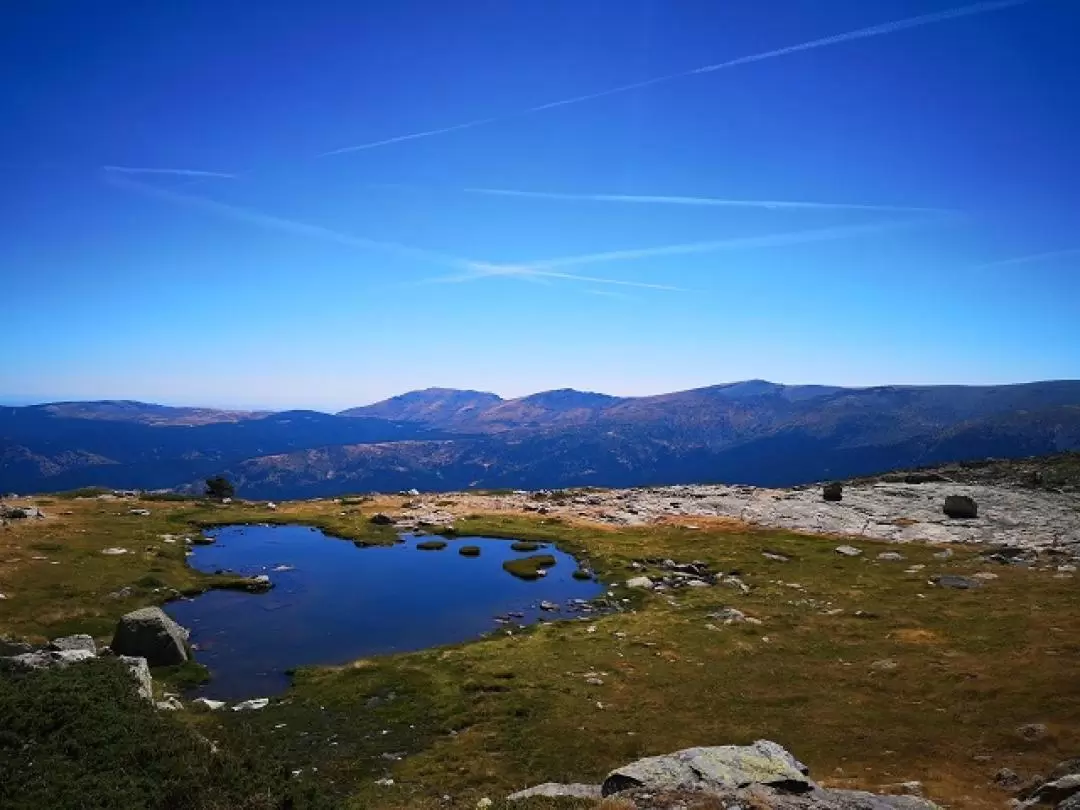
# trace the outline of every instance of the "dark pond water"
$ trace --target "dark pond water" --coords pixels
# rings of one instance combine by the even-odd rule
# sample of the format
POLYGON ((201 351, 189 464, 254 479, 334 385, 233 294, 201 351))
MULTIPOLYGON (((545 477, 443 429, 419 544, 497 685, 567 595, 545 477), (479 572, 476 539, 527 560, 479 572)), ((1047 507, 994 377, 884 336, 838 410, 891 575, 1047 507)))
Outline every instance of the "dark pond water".
POLYGON ((233 526, 210 531, 217 543, 194 547, 188 563, 200 570, 269 575, 276 587, 262 595, 216 589, 190 600, 170 603, 165 610, 190 631, 198 661, 211 669, 213 680, 199 692, 213 698, 232 699, 272 695, 288 687, 287 669, 305 665, 342 663, 369 655, 414 650, 467 640, 501 627, 494 617, 516 612, 509 627, 533 622, 542 616, 568 615, 569 600, 594 598, 604 591, 599 582, 574 580, 575 559, 549 545, 538 552, 514 552, 509 540, 478 537, 451 537, 442 551, 416 549, 417 542, 434 538, 403 535, 404 542, 394 546, 361 548, 305 526, 233 526), (501 568, 504 561, 536 553, 551 553, 558 561, 545 577, 532 581, 519 580, 501 568), (457 553, 461 545, 480 545, 481 555, 472 559, 457 553), (538 608, 541 599, 563 605, 562 613, 545 613, 538 608))

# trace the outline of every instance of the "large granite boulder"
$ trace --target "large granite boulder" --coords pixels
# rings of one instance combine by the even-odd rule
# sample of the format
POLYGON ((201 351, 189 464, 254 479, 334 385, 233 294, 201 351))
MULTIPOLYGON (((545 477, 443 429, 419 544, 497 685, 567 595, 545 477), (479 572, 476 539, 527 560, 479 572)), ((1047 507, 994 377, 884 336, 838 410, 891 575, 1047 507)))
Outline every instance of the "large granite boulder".
POLYGON ((120 656, 119 660, 127 665, 135 683, 136 692, 146 700, 153 700, 153 692, 152 677, 146 659, 142 657, 120 656))
POLYGON ((180 664, 188 660, 187 632, 157 607, 146 607, 127 614, 118 621, 111 646, 112 650, 119 655, 141 657, 145 658, 149 666, 164 666, 180 664))
POLYGON ((977 504, 973 498, 967 496, 953 495, 946 496, 943 508, 944 513, 950 518, 958 519, 971 518, 976 518, 978 513, 977 504))
POLYGON ((690 748, 666 755, 645 758, 612 771, 602 783, 602 794, 606 796, 632 789, 660 791, 701 791, 716 792, 741 788, 756 784, 776 787, 791 793, 811 791, 816 785, 807 777, 808 769, 780 745, 770 741, 760 740, 749 746, 721 746, 690 748))

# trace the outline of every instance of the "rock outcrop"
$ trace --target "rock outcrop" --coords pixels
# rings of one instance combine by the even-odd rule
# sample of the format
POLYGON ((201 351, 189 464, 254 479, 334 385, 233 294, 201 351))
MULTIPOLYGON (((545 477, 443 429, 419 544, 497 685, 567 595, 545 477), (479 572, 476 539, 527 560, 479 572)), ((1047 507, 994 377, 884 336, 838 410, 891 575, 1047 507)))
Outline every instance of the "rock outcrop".
POLYGON ((722 746, 691 748, 670 754, 642 759, 612 771, 600 785, 545 783, 507 796, 510 801, 538 797, 570 797, 581 798, 614 797, 637 810, 709 809, 742 810, 749 807, 758 810, 939 810, 936 805, 920 796, 906 795, 881 795, 861 791, 824 789, 809 778, 807 767, 776 742, 760 740, 748 746, 722 746))
POLYGON ((943 511, 949 518, 960 519, 973 519, 978 517, 978 509, 976 501, 969 496, 957 495, 948 495, 945 499, 943 511))
POLYGON ((187 632, 158 607, 147 607, 126 614, 118 622, 111 645, 113 651, 120 655, 144 657, 150 666, 166 666, 184 663, 188 660, 187 632))

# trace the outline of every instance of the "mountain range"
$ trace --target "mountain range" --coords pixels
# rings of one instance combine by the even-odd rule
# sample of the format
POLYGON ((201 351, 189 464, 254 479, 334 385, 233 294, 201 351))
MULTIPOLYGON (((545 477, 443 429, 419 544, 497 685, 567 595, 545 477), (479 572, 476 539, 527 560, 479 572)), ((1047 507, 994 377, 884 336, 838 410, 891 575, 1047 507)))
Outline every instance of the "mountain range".
POLYGON ((564 388, 509 400, 486 392, 431 387, 332 415, 313 411, 256 412, 174 407, 126 401, 76 402, 0 408, 0 491, 55 491, 86 486, 193 489, 208 475, 229 475, 242 496, 257 498, 311 497, 370 490, 620 486, 711 481, 777 486, 875 473, 889 469, 984 457, 1015 457, 1080 448, 1080 381, 1052 381, 1000 386, 891 386, 853 388, 819 385, 788 385, 752 380, 648 397, 619 397, 564 388))

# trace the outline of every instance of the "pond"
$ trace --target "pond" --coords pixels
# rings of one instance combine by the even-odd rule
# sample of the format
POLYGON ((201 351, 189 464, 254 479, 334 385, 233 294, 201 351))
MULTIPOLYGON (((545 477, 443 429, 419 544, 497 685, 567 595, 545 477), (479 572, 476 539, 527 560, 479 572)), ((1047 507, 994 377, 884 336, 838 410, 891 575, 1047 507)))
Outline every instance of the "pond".
POLYGON ((206 532, 216 542, 194 547, 188 563, 203 572, 227 571, 247 575, 268 574, 275 588, 260 594, 215 589, 192 599, 173 602, 164 608, 177 622, 190 629, 196 660, 210 668, 213 679, 198 692, 212 698, 236 699, 277 694, 288 688, 288 669, 308 665, 333 665, 372 655, 408 651, 469 640, 496 629, 511 629, 548 617, 578 615, 582 602, 603 594, 601 583, 572 577, 578 566, 574 558, 549 545, 537 551, 513 551, 510 540, 480 537, 421 537, 405 534, 395 546, 360 547, 307 526, 229 526, 206 532), (548 553, 556 560, 543 576, 530 581, 513 576, 503 568, 503 562, 548 553), (446 548, 423 551, 417 544, 445 539, 446 548), (479 557, 459 554, 461 546, 478 546, 479 557), (560 605, 559 612, 540 609, 541 600, 560 605))

